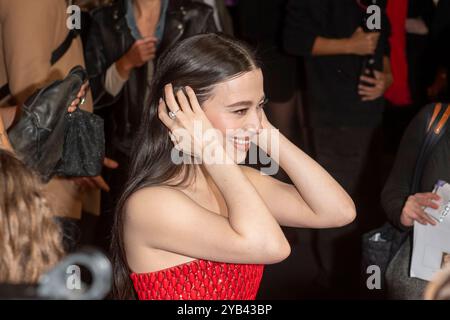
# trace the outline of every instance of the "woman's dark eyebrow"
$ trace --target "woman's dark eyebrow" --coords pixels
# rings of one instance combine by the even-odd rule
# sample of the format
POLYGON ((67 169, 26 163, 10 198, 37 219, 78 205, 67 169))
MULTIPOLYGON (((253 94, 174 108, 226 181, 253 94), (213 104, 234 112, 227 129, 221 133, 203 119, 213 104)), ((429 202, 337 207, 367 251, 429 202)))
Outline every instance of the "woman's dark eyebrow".
MULTIPOLYGON (((249 107, 253 105, 253 103, 254 102, 246 100, 248 101, 241 101, 231 104, 227 106, 226 107, 226 108, 230 108, 234 107, 241 106, 249 107)), ((260 101, 261 102, 262 102, 266 99, 264 95, 260 101)))
POLYGON ((234 103, 227 106, 226 107, 226 108, 230 108, 240 106, 244 106, 249 107, 254 103, 251 101, 240 101, 235 103, 234 103))

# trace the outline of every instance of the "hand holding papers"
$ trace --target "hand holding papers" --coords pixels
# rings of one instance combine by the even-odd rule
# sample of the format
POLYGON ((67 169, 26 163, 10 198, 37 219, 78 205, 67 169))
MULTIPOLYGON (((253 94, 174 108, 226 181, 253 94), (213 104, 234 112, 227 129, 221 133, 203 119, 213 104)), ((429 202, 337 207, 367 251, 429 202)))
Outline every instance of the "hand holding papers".
POLYGON ((439 209, 426 208, 425 211, 427 214, 438 222, 436 226, 428 225, 422 225, 417 222, 414 223, 414 235, 413 250, 410 276, 430 281, 435 273, 445 266, 450 264, 450 184, 443 181, 438 181, 433 192, 437 193, 441 198, 439 209))

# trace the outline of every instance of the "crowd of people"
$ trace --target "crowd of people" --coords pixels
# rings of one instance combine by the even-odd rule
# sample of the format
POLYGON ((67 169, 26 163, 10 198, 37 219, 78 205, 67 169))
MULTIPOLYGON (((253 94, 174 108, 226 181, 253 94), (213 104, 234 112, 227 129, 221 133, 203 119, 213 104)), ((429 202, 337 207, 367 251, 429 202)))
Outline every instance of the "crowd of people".
MULTIPOLYGON (((432 190, 438 180, 449 182, 450 130, 445 127, 448 118, 450 47, 446 37, 450 29, 450 0, 76 0, 0 1, 0 283, 35 283, 65 256, 89 245, 107 252, 113 265, 113 284, 110 299, 220 299, 291 298, 370 298, 364 266, 363 236, 386 222, 407 239, 393 256, 385 275, 387 288, 382 297, 402 299, 448 299, 450 267, 444 268, 432 284, 408 275, 413 224, 436 225, 436 221, 424 212, 426 207, 438 209, 442 201, 432 190), (102 121, 102 147, 82 155, 67 155, 71 159, 92 159, 101 154, 100 171, 89 175, 55 173, 44 177, 37 163, 29 167, 20 141, 35 141, 44 149, 57 125, 46 121, 57 114, 53 107, 64 111, 60 122, 75 118, 78 111, 94 114, 102 121), (45 92, 73 92, 62 98, 60 107, 45 101, 45 92), (309 282, 296 282, 297 265, 308 265, 314 272, 305 276, 309 282), (254 161, 253 155, 269 158, 280 170, 264 175, 268 162, 254 161), (85 70, 87 79, 76 82, 68 76, 79 65, 85 70), (431 132, 437 132, 432 145, 424 156, 424 143, 431 132), (68 20, 80 18, 80 28, 70 29, 68 20), (18 132, 31 117, 35 128, 18 132), (281 287, 288 282, 306 285, 295 289, 281 287), (299 261, 278 267, 293 257, 299 261)), ((87 148, 95 139, 80 128, 78 145, 87 148)), ((65 156, 70 149, 66 129, 59 140, 65 156)), ((78 122, 84 129, 94 127, 78 122)))

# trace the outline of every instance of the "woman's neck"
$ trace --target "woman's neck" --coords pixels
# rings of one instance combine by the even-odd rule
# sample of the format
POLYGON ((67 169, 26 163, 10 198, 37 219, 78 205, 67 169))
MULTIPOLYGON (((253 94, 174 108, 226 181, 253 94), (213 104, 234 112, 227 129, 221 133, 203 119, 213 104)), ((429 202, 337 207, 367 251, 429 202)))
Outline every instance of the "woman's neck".
POLYGON ((217 191, 217 187, 213 179, 206 169, 202 164, 194 164, 194 169, 190 173, 191 176, 188 179, 190 188, 194 192, 206 192, 212 194, 217 191))
POLYGON ((192 180, 194 185, 202 186, 209 185, 209 183, 212 179, 205 167, 201 164, 194 164, 194 170, 192 170, 193 179, 192 180))
MULTIPOLYGON (((161 0, 134 0, 133 2, 133 6, 135 10, 135 13, 137 18, 146 16, 150 15, 150 16, 154 15, 155 9, 161 8, 160 7, 161 0)), ((159 10, 158 13, 159 15, 159 10)))

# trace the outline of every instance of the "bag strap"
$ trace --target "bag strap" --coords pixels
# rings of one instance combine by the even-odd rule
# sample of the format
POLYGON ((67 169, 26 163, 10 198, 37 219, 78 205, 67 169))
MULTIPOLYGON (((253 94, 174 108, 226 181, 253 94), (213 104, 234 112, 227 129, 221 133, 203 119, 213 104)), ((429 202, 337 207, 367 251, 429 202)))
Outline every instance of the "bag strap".
MULTIPOLYGON (((64 40, 52 53, 50 61, 50 64, 53 65, 67 52, 71 45, 73 40, 80 34, 76 31, 72 29, 73 30, 70 30, 68 34, 64 40)), ((0 100, 1 100, 9 95, 10 95, 10 91, 9 84, 7 83, 0 87, 0 100)))
POLYGON ((71 29, 65 39, 60 45, 60 46, 53 51, 50 62, 52 66, 53 65, 67 52, 71 45, 73 40, 78 36, 78 32, 73 29, 71 29))
POLYGON ((450 116, 450 104, 443 108, 441 103, 436 103, 427 127, 427 131, 423 142, 417 159, 412 182, 411 187, 411 193, 414 194, 418 192, 420 187, 420 182, 422 178, 424 168, 431 153, 433 149, 437 144, 446 131, 448 120, 450 116))
POLYGON ((0 87, 0 100, 1 100, 6 97, 10 95, 10 91, 8 83, 4 84, 4 85, 0 87))

